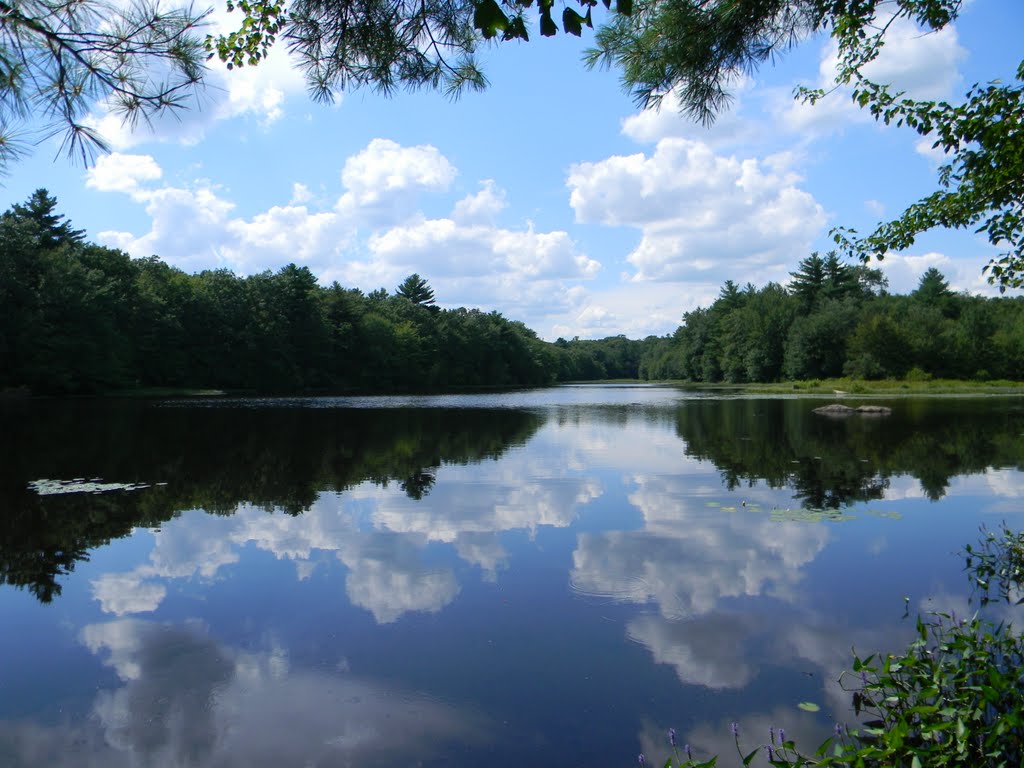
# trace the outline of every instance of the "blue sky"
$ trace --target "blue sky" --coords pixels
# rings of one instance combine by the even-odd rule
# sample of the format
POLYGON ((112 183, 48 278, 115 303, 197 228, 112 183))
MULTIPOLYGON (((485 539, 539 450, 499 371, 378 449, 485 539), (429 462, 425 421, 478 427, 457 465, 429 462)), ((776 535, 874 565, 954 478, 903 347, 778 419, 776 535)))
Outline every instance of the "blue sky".
MULTIPOLYGON (((187 271, 225 267, 243 275, 294 263, 309 266, 320 279, 366 290, 393 288, 412 271, 428 278, 443 306, 476 306, 522 320, 545 338, 662 334, 674 330, 685 311, 712 302, 723 282, 784 282, 801 258, 829 247, 828 230, 839 224, 866 229, 934 188, 938 159, 909 131, 876 125, 840 91, 812 108, 792 101, 793 86, 824 84, 834 51, 827 37, 815 38, 738 84, 734 106, 709 130, 689 122, 671 107, 640 114, 612 71, 587 71, 579 62, 584 40, 562 37, 488 47, 482 55, 491 88, 453 103, 436 93, 382 95, 357 90, 330 106, 312 103, 282 47, 258 68, 212 72, 200 108, 131 133, 97 107, 93 121, 115 148, 88 170, 57 157, 57 142, 44 142, 5 179, 6 207, 45 186, 90 239, 140 257, 154 254, 187 271)), ((955 25, 938 34, 922 35, 910 27, 895 28, 872 75, 922 97, 955 98, 976 81, 1010 80, 1021 57, 1024 4, 1017 0, 973 0, 955 25)), ((996 252, 982 237, 968 232, 935 232, 881 263, 894 292, 909 291, 928 267, 937 266, 958 290, 993 294, 980 270, 996 252)))

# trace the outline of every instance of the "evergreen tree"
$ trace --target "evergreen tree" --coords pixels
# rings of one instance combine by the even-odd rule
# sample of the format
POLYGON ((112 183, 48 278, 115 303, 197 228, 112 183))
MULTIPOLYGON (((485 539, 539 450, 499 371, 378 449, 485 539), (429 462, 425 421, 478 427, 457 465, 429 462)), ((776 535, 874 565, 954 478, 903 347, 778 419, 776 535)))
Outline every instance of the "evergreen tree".
POLYGON ((936 308, 946 317, 953 317, 956 313, 956 295, 949 288, 949 284, 942 273, 935 267, 930 267, 922 276, 912 296, 924 305, 936 308))
POLYGON ((806 258, 799 262, 797 271, 789 273, 793 279, 790 284, 790 291, 798 300, 801 315, 810 313, 819 301, 826 282, 825 263, 818 253, 814 252, 806 258))
POLYGON ((57 201, 45 188, 38 188, 24 204, 15 204, 6 215, 33 222, 39 227, 39 244, 41 248, 49 249, 62 244, 79 243, 84 240, 84 230, 75 230, 64 215, 55 213, 57 201))
POLYGON ((433 291, 429 286, 428 282, 417 274, 413 273, 406 278, 397 288, 396 294, 407 299, 413 303, 424 306, 430 306, 434 304, 435 300, 433 291))

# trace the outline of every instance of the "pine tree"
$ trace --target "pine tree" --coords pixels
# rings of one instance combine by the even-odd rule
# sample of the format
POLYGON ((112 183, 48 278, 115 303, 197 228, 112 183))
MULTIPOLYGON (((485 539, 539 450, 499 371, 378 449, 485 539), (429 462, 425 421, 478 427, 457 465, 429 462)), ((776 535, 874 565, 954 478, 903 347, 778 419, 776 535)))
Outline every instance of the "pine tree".
POLYGON ((43 249, 51 249, 63 244, 80 243, 84 238, 84 230, 75 230, 64 215, 55 213, 58 201, 44 188, 39 188, 31 196, 25 204, 15 204, 6 215, 33 222, 39 227, 39 246, 43 249))

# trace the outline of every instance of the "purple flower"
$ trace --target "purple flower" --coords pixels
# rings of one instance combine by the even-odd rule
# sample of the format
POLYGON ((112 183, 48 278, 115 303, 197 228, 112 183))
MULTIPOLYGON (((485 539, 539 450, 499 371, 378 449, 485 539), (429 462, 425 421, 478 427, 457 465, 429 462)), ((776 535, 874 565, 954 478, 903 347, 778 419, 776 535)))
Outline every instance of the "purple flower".
POLYGON ((774 751, 772 746, 768 744, 767 749, 767 753, 769 762, 773 761, 774 759, 774 751))
POLYGON ((771 744, 775 745, 775 731, 774 726, 770 726, 769 732, 770 734, 770 740, 771 744))
POLYGON ((677 745, 676 732, 674 728, 670 728, 668 732, 668 736, 670 744, 674 749, 677 745))
POLYGON ((732 722, 730 728, 731 728, 731 732, 734 737, 738 738, 739 732, 739 727, 737 722, 732 722))
POLYGON ((646 763, 646 759, 644 754, 642 753, 641 752, 638 756, 638 763, 641 767, 645 765, 646 763))
POLYGON ((841 725, 837 722, 834 727, 834 732, 836 737, 838 738, 842 736, 842 729, 841 725))
POLYGON ((687 761, 692 761, 692 755, 690 745, 687 743, 684 748, 684 751, 687 757, 687 761))
POLYGON ((785 732, 784 728, 780 728, 778 732, 779 733, 779 737, 780 743, 784 743, 786 739, 785 738, 785 732))

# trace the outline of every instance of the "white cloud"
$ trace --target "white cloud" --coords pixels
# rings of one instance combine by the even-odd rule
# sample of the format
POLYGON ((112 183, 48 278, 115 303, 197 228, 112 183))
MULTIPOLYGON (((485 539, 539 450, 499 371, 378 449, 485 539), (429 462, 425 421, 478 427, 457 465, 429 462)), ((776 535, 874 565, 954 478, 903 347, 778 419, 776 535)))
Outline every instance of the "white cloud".
POLYGON ((797 186, 799 179, 793 174, 772 172, 763 161, 720 156, 702 142, 675 138, 660 141, 652 155, 615 156, 599 162, 578 164, 571 169, 568 181, 577 221, 615 226, 631 226, 642 230, 641 242, 627 258, 636 269, 635 279, 680 280, 726 265, 749 274, 751 269, 788 265, 794 253, 805 253, 825 223, 825 212, 813 197, 797 186))
POLYGON ((174 266, 190 271, 226 267, 245 275, 293 262, 307 266, 324 282, 334 280, 366 289, 394 285, 413 271, 429 277, 441 303, 494 309, 533 325, 572 307, 570 295, 578 281, 595 278, 602 266, 583 252, 566 231, 537 231, 529 221, 518 227, 497 227, 492 220, 507 204, 505 192, 486 179, 478 192, 455 202, 452 218, 427 218, 419 210, 421 197, 445 195, 458 171, 435 146, 404 147, 390 140, 376 139, 346 161, 341 173, 342 190, 333 198, 317 195, 299 181, 292 184, 288 203, 271 207, 248 216, 238 216, 232 194, 203 179, 181 186, 158 185, 163 173, 151 156, 115 154, 103 159, 88 173, 88 185, 100 191, 119 192, 144 205, 151 220, 149 231, 141 235, 120 231, 100 232, 99 241, 141 258, 155 254, 174 266))
POLYGON ((343 185, 348 190, 339 202, 339 209, 355 208, 373 209, 384 204, 389 209, 412 193, 429 190, 440 191, 447 189, 456 176, 456 169, 438 149, 430 145, 404 147, 391 140, 378 138, 372 140, 366 148, 346 160, 341 176, 343 185))
MULTIPOLYGON (((888 279, 890 292, 898 294, 909 293, 916 289, 921 277, 928 269, 933 267, 939 270, 949 282, 951 290, 968 292, 972 294, 994 296, 998 295, 998 289, 987 282, 981 270, 989 262, 990 255, 968 257, 952 258, 945 254, 933 251, 917 255, 890 253, 880 262, 874 261, 869 266, 880 268, 888 279)), ((995 251, 986 244, 978 249, 992 255, 995 251)))
POLYGON ((153 157, 149 155, 139 155, 115 153, 98 157, 96 164, 86 172, 86 187, 104 192, 120 192, 136 197, 141 193, 140 183, 156 181, 162 177, 162 170, 153 157))
MULTIPOLYGON (((873 82, 892 85, 896 91, 904 91, 909 97, 917 99, 938 99, 949 98, 960 81, 959 66, 966 56, 966 50, 960 45, 955 25, 949 25, 939 32, 926 33, 910 21, 900 20, 890 26, 884 38, 885 43, 877 59, 863 69, 864 76, 873 82)), ((842 130, 849 124, 871 122, 870 114, 853 103, 850 88, 844 85, 812 105, 792 98, 789 93, 778 92, 775 101, 775 112, 784 127, 805 137, 842 130)), ((817 82, 813 85, 828 91, 834 87, 838 66, 838 45, 831 37, 823 46, 817 82)))
POLYGON ((370 254, 386 263, 401 266, 405 269, 420 269, 434 276, 481 276, 512 272, 526 279, 586 278, 593 276, 601 268, 599 263, 576 251, 575 244, 564 231, 537 233, 529 226, 526 231, 514 231, 479 225, 461 225, 450 219, 425 220, 392 228, 371 237, 368 244, 370 254))
POLYGON ((731 86, 730 90, 734 101, 720 112, 713 123, 706 126, 682 111, 678 93, 674 92, 665 97, 659 107, 646 109, 624 119, 621 126, 622 133, 638 142, 655 143, 665 138, 685 138, 704 142, 713 146, 732 145, 742 142, 748 142, 757 138, 754 124, 744 115, 743 98, 754 86, 754 80, 744 76, 731 86))
POLYGON ((293 184, 292 191, 292 195, 288 205, 301 205, 310 201, 313 199, 313 194, 306 185, 297 182, 293 184))
POLYGON ((461 224, 482 224, 492 223, 495 216, 508 206, 507 196, 504 190, 498 187, 492 179, 482 181, 480 191, 475 194, 467 196, 456 203, 452 213, 452 219, 461 224))

